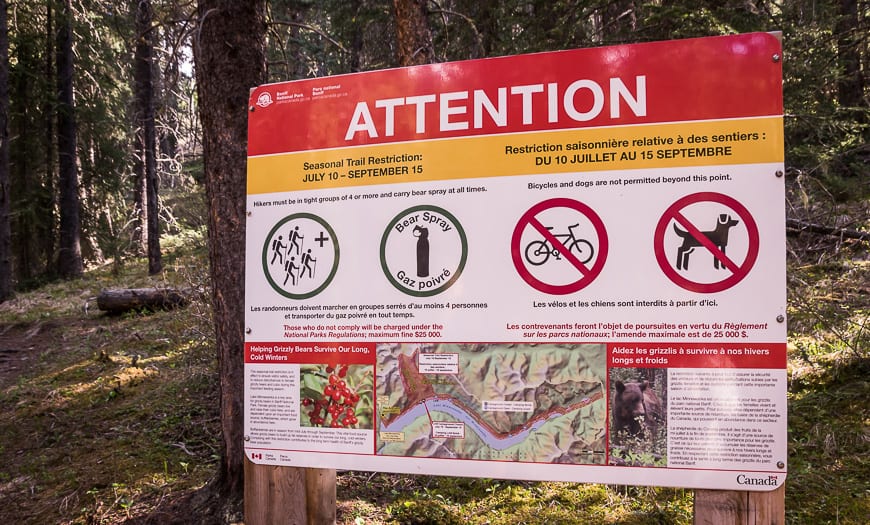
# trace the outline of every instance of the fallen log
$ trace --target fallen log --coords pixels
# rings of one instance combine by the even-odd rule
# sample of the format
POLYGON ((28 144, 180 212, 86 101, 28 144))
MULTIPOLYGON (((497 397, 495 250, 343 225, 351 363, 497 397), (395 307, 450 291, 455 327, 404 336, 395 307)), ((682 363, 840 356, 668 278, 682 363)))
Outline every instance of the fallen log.
POLYGON ((802 232, 807 232, 829 236, 866 241, 870 241, 870 232, 866 232, 845 228, 837 228, 795 219, 787 219, 786 224, 788 233, 793 234, 798 234, 802 232))
POLYGON ((169 288, 140 288, 136 289, 104 289, 97 295, 97 305, 100 310, 114 314, 137 310, 148 310, 169 309, 186 306, 189 301, 186 295, 180 290, 169 288))

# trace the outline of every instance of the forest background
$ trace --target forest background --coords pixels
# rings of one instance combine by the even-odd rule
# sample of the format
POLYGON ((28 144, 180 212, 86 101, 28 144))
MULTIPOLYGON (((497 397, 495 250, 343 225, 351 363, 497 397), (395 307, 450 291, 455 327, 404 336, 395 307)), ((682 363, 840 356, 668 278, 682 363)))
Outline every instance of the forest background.
MULTIPOLYGON (((6 408, 0 418, 0 516, 19 523, 197 522, 174 511, 198 507, 202 524, 238 520, 241 489, 239 402, 228 386, 239 384, 242 290, 229 297, 219 293, 237 280, 241 257, 215 247, 237 246, 241 229, 232 220, 244 206, 244 124, 248 88, 256 84, 416 64, 574 48, 761 31, 783 32, 789 286, 790 462, 787 516, 795 523, 861 523, 870 513, 868 398, 867 306, 870 293, 867 258, 870 151, 868 144, 868 2, 859 0, 713 1, 374 0, 218 1, 0 0, 0 302, 0 400, 6 408), (94 312, 93 298, 102 287, 177 286, 192 290, 192 304, 185 310, 107 318, 94 312)), ((340 519, 351 522, 449 523, 485 517, 495 523, 688 522, 691 504, 690 491, 391 476, 345 473, 339 478, 340 519)))

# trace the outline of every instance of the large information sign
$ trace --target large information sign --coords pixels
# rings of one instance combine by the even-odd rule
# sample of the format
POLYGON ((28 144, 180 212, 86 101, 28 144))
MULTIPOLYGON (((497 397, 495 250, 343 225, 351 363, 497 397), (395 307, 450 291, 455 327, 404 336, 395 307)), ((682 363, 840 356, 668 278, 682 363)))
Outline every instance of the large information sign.
POLYGON ((786 324, 783 144, 780 44, 770 33, 732 36, 577 50, 433 65, 265 85, 251 92, 247 198, 245 393, 245 446, 248 459, 260 464, 435 474, 770 491, 786 478, 786 324))

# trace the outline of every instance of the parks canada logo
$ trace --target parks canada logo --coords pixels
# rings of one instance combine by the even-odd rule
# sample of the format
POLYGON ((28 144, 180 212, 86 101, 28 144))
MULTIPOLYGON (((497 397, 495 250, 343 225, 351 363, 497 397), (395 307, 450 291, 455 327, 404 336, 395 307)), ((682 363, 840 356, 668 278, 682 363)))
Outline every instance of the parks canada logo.
POLYGON ((778 482, 777 476, 773 475, 756 477, 751 477, 743 474, 739 474, 736 479, 737 483, 740 485, 765 486, 777 486, 778 482))
POLYGON ((264 92, 259 95, 257 100, 256 105, 263 108, 267 107, 273 103, 273 100, 269 92, 264 92))

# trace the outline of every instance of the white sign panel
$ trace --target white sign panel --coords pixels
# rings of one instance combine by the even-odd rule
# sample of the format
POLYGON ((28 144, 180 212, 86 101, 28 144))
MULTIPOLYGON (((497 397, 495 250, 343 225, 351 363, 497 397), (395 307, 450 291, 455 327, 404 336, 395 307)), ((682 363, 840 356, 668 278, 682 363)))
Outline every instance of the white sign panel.
POLYGON ((260 86, 251 94, 246 292, 245 436, 248 458, 263 464, 437 474, 767 491, 783 484, 786 475, 785 258, 781 77, 779 42, 767 33, 551 53, 417 67, 260 86))

